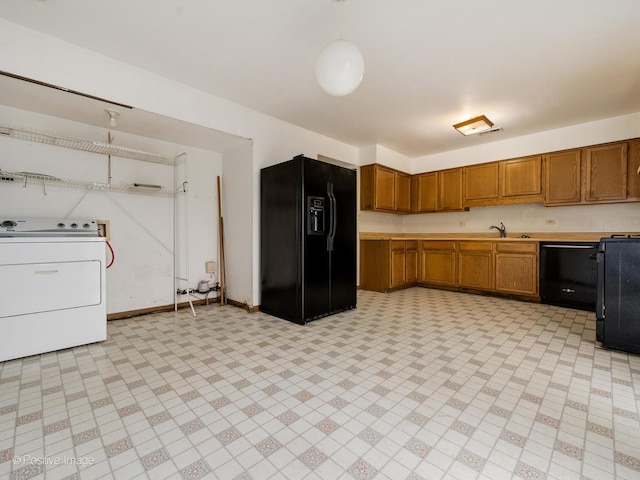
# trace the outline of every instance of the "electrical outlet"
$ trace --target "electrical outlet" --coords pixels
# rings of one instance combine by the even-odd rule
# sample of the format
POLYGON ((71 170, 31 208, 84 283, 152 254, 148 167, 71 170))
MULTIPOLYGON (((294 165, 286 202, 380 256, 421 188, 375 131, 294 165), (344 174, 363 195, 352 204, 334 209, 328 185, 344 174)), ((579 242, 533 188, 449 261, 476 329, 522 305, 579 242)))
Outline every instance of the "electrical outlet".
POLYGON ((98 228, 98 232, 99 236, 106 238, 107 241, 110 241, 110 224, 109 220, 96 220, 96 221, 98 228))
POLYGON ((556 225, 556 219, 546 219, 545 221, 545 225, 556 225))

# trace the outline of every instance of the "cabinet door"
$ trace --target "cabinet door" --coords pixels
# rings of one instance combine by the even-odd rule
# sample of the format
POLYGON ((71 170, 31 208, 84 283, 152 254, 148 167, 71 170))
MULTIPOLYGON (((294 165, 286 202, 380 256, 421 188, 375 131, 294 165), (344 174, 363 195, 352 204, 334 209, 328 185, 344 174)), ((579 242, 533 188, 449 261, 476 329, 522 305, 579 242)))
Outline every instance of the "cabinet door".
POLYGON ((525 295, 538 295, 538 247, 537 243, 520 243, 516 244, 504 243, 498 243, 496 247, 495 266, 495 290, 500 292, 513 293, 525 295))
POLYGON ((461 168, 439 171, 439 210, 444 211, 459 211, 463 210, 462 191, 462 170, 461 168))
POLYGON ((580 203, 581 199, 581 171, 580 150, 573 150, 569 151, 552 153, 545 156, 545 205, 554 205, 573 204, 580 203))
POLYGON ((525 196, 538 196, 542 194, 542 161, 540 156, 531 157, 500 162, 500 184, 501 196, 507 198, 525 196))
POLYGON ((391 241, 391 288, 394 288, 402 286, 406 283, 406 258, 405 241, 391 241))
POLYGON ((460 242, 459 247, 459 256, 458 283, 460 287, 465 287, 486 290, 493 290, 493 252, 491 242, 460 242))
POLYGON ((499 163, 490 163, 464 167, 463 172, 464 189, 463 187, 464 205, 476 206, 493 203, 498 199, 499 193, 498 183, 499 175, 499 163))
POLYGON ((420 281, 425 283, 452 286, 456 286, 456 255, 455 242, 451 241, 422 241, 420 272, 420 281))
POLYGON ((401 212, 411 212, 411 175, 406 174, 399 172, 395 172, 395 210, 401 212))
POLYGON ((638 201, 640 200, 640 140, 632 140, 628 145, 627 177, 628 196, 627 199, 638 201))
POLYGON ((627 142, 616 144, 584 149, 585 157, 585 163, 586 185, 585 200, 589 202, 603 202, 627 199, 627 142))
POLYGON ((383 292, 387 291, 390 287, 391 280, 390 265, 391 265, 390 254, 391 249, 389 240, 360 240, 360 264, 359 287, 364 290, 383 292))
POLYGON ((412 176, 412 189, 411 193, 412 199, 412 212, 435 212, 438 208, 438 172, 431 172, 412 176))
POLYGON ((395 209, 395 171, 376 165, 375 172, 375 184, 374 195, 375 199, 374 204, 374 209, 394 211, 395 209))
POLYGON ((405 278, 407 284, 413 284, 417 283, 418 279, 418 269, 419 265, 418 260, 418 240, 409 240, 405 242, 406 266, 406 280, 405 278))

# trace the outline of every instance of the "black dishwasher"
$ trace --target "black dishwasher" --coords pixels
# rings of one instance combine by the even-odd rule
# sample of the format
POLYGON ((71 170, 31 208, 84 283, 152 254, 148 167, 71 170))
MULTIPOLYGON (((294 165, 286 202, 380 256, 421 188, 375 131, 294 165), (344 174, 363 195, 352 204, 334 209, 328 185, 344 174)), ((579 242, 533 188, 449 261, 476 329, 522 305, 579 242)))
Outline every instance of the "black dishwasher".
POLYGON ((599 242, 540 242, 540 293, 541 303, 591 311, 595 311, 597 292, 597 264, 595 260, 598 249, 599 242))

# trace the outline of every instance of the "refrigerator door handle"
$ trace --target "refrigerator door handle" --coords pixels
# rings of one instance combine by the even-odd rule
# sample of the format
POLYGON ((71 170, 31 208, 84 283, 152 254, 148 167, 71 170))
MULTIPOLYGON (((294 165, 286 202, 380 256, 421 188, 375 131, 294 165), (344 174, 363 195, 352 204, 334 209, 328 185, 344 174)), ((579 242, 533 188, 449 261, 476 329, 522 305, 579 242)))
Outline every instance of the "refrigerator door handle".
POLYGON ((337 211, 336 205, 336 201, 335 197, 333 193, 333 183, 328 181, 327 186, 327 192, 329 200, 330 222, 329 227, 329 231, 327 239, 327 251, 333 251, 333 245, 337 223, 336 215, 337 211))
POLYGON ((332 215, 332 222, 333 226, 332 235, 332 251, 333 249, 333 244, 334 242, 337 229, 337 202, 333 189, 333 182, 332 184, 331 193, 333 210, 332 215))
POLYGON ((604 264, 605 260, 605 253, 604 248, 596 253, 597 271, 596 308, 596 318, 602 321, 605 317, 605 300, 604 296, 605 292, 605 268, 604 264))

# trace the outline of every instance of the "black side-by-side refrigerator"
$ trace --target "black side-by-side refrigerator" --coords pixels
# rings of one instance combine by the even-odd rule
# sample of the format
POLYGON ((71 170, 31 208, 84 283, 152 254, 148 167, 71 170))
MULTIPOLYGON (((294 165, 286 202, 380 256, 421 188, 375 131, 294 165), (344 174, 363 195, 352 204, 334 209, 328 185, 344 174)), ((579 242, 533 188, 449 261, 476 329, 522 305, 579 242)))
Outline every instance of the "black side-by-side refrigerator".
POLYGON ((356 250, 357 242, 356 219, 356 170, 308 158, 300 155, 291 160, 261 169, 261 273, 261 311, 299 324, 356 307, 356 250))

